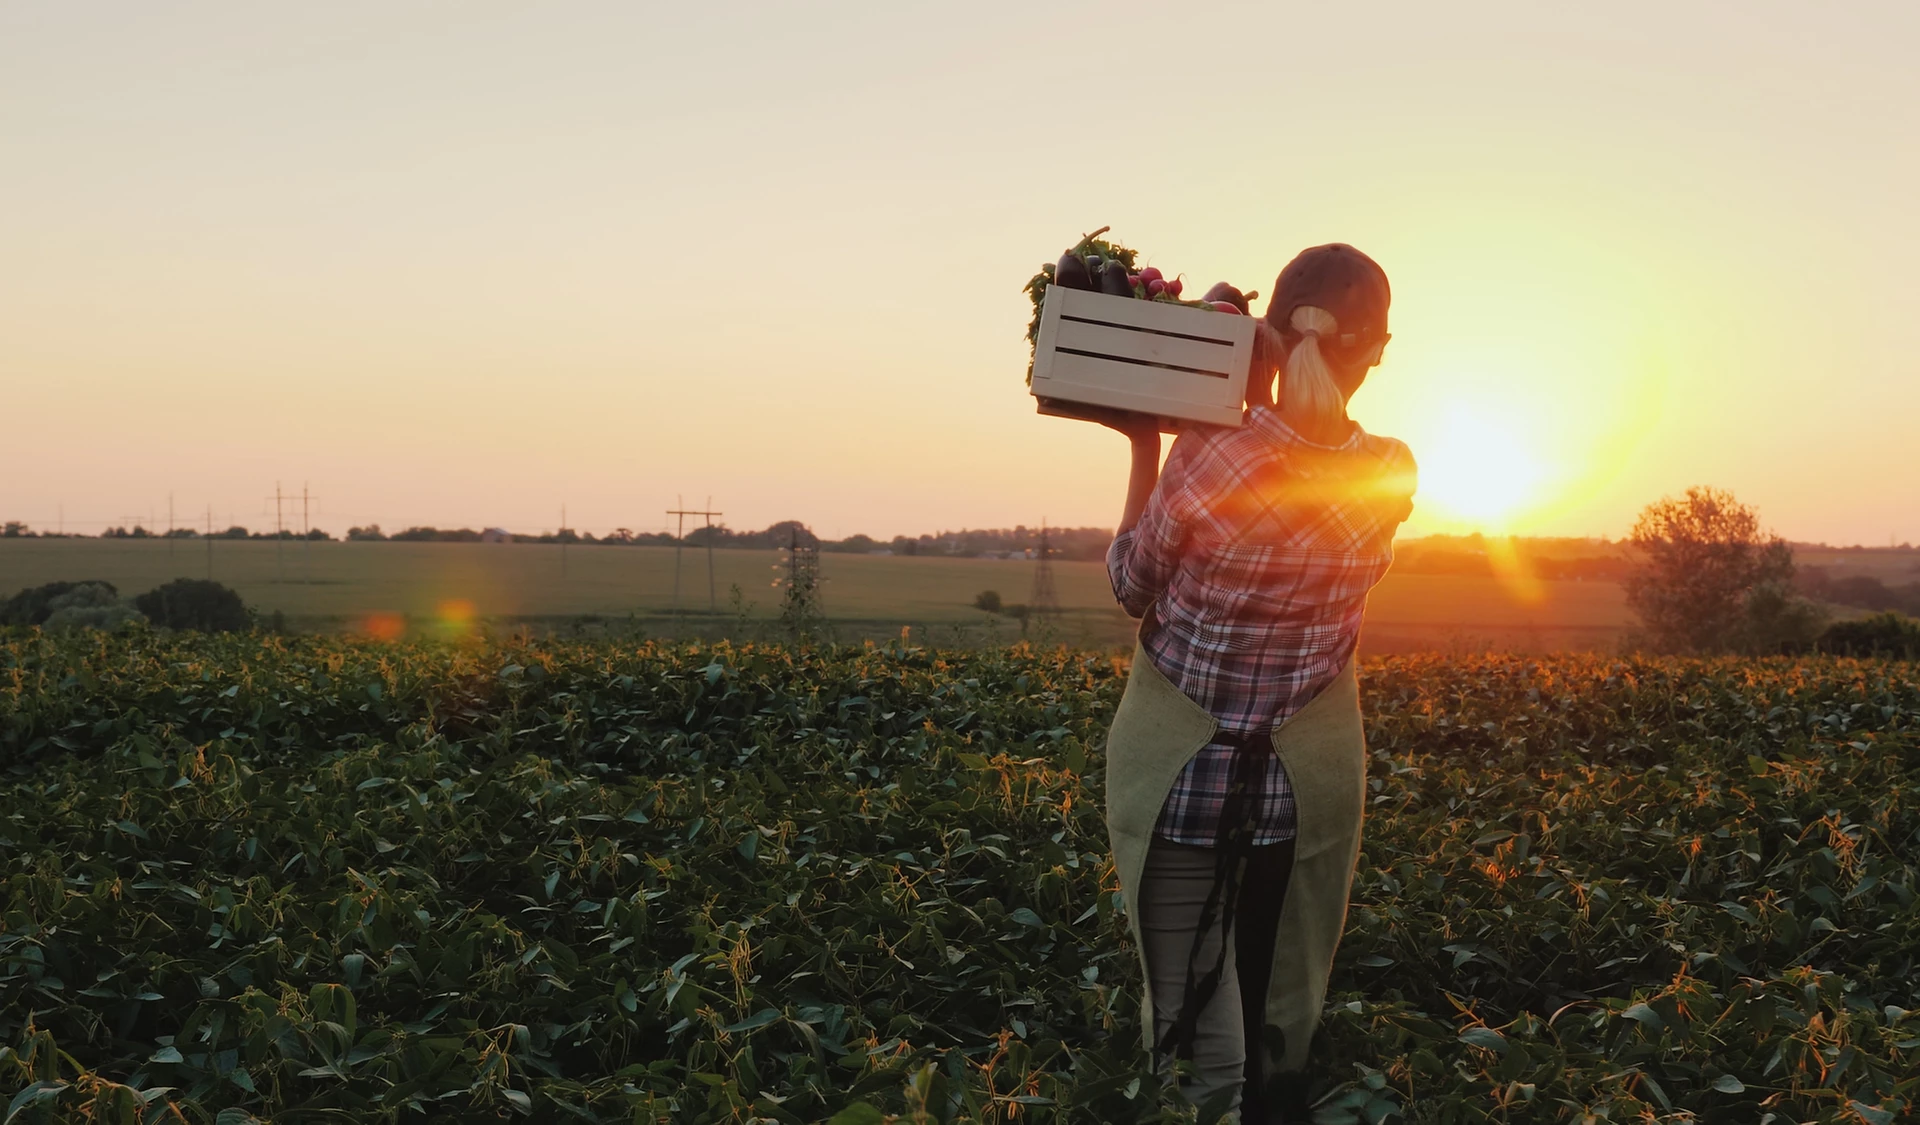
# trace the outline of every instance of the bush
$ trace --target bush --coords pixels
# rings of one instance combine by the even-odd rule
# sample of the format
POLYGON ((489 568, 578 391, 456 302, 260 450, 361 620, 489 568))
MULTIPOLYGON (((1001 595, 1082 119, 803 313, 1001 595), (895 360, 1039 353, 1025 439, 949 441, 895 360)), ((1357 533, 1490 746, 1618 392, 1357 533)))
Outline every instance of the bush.
POLYGON ((50 599, 48 616, 42 627, 49 631, 72 630, 89 628, 112 631, 134 624, 144 624, 147 620, 137 609, 118 598, 115 589, 106 583, 89 582, 76 585, 69 591, 50 599))
POLYGON ((110 600, 117 596, 117 589, 110 583, 97 579, 78 582, 56 582, 24 589, 0 604, 0 626, 12 625, 27 626, 44 625, 57 607, 53 604, 56 600, 84 587, 92 587, 104 592, 110 600))
POLYGON ((244 630, 251 624, 247 610, 238 593, 216 581, 197 579, 178 579, 137 597, 134 605, 155 624, 168 628, 212 633, 244 630))
POLYGON ((999 614, 1003 607, 1002 597, 997 590, 986 590, 976 595, 973 604, 974 608, 990 613, 999 614))
POLYGON ((1837 622, 1828 627, 1818 638, 1816 645, 1821 651, 1858 656, 1893 656, 1911 659, 1920 658, 1920 620, 1889 612, 1860 619, 1837 622))

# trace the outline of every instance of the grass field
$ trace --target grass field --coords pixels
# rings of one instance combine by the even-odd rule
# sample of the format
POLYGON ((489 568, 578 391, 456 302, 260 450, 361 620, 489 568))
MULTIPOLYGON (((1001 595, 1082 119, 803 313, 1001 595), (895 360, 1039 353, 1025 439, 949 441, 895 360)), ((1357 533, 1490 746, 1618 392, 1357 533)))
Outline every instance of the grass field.
MULTIPOLYGON (((449 616, 549 627, 596 615, 668 636, 739 629, 731 591, 738 586, 749 621, 765 622, 776 615, 781 591, 772 587, 781 559, 775 551, 714 551, 714 576, 709 583, 706 552, 688 549, 680 561, 680 613, 675 613, 675 550, 668 548, 562 547, 530 544, 214 541, 210 567, 206 542, 84 539, 0 539, 0 594, 54 580, 103 579, 132 595, 177 576, 212 577, 237 589, 249 605, 268 615, 278 610, 296 630, 347 631, 365 628, 374 614, 393 614, 420 627, 449 616)), ((1391 574, 1371 599, 1365 646, 1371 652, 1497 648, 1537 651, 1610 649, 1629 618, 1620 589, 1612 583, 1546 582, 1522 589, 1475 577, 1391 574)), ((1034 564, 1030 561, 825 554, 822 559, 825 607, 839 635, 888 636, 909 625, 956 644, 1018 637, 1019 624, 972 609, 974 595, 991 588, 1009 603, 1025 602, 1032 588, 1034 564)), ((1102 564, 1093 562, 1055 562, 1056 585, 1063 615, 1049 634, 1072 643, 1125 644, 1133 628, 1113 604, 1102 564)))

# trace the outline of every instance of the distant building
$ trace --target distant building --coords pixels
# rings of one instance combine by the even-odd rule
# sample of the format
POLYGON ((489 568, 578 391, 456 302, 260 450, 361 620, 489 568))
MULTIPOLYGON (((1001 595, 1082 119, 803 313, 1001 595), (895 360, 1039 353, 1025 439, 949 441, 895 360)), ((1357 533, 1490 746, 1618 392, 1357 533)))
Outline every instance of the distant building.
POLYGON ((514 537, 503 528, 491 527, 483 530, 480 536, 480 541, 484 543, 510 543, 514 537))

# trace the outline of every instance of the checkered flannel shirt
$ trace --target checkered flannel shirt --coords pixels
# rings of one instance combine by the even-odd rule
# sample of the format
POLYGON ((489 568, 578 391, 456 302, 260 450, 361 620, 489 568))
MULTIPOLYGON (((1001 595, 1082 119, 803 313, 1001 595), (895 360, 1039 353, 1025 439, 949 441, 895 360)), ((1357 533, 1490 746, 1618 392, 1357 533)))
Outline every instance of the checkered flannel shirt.
MULTIPOLYGON (((1108 571, 1117 600, 1134 617, 1153 611, 1156 623, 1142 639, 1144 654, 1173 684, 1218 720, 1222 735, 1281 725, 1337 677, 1355 651, 1367 594, 1390 567, 1394 531, 1410 512, 1416 469, 1409 449, 1397 440, 1369 435, 1358 427, 1337 447, 1311 443, 1292 430, 1272 407, 1254 406, 1240 429, 1208 427, 1185 431, 1176 440, 1138 526, 1116 537, 1107 554, 1108 571)), ((1180 843, 1213 846, 1228 784, 1232 747, 1218 740, 1198 752, 1175 781, 1156 825, 1155 834, 1180 843)), ((1268 768, 1254 843, 1276 843, 1294 835, 1295 808, 1283 769, 1268 768)))

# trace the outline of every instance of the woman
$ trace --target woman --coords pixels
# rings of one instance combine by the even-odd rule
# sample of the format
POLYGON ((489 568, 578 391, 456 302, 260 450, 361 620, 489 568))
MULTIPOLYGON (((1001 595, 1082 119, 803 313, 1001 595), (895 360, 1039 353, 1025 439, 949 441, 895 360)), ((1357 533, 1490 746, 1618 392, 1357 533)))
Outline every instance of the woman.
POLYGON ((1161 473, 1159 431, 1137 421, 1108 421, 1132 439, 1133 457, 1126 507, 1107 561, 1116 598, 1143 625, 1131 675, 1109 737, 1108 824, 1131 925, 1147 975, 1146 1020, 1156 1052, 1191 1060, 1190 1097, 1204 1108, 1239 1109, 1244 1122, 1278 1121, 1284 1111, 1304 1115, 1303 1067, 1344 920, 1364 801, 1364 746, 1353 660, 1367 593, 1389 568, 1393 533, 1411 511, 1415 464, 1402 442, 1369 435, 1347 417, 1346 404, 1381 357, 1387 339, 1388 281, 1377 263, 1348 245, 1306 249, 1282 271, 1258 333, 1245 423, 1237 429, 1197 426, 1178 435, 1161 473))

